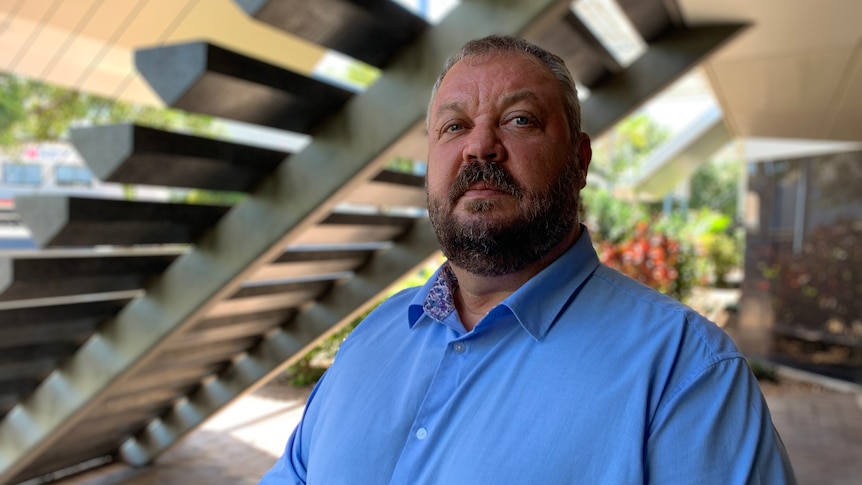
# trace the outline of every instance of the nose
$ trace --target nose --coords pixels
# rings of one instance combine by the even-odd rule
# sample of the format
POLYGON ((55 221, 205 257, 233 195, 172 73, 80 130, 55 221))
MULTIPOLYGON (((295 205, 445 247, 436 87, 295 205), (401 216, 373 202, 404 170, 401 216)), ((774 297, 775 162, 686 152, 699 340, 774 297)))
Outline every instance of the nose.
POLYGON ((506 156, 506 151, 498 132, 497 127, 484 124, 477 124, 470 131, 465 144, 463 158, 465 162, 485 161, 502 162, 506 156))

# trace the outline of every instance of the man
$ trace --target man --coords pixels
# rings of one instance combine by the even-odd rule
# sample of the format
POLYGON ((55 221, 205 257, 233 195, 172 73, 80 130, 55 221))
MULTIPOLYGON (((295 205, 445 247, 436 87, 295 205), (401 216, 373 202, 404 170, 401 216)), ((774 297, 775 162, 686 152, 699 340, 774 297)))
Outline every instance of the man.
POLYGON ((580 131, 580 112, 574 83, 561 59, 518 38, 490 37, 468 43, 447 65, 434 87, 428 114, 428 157, 427 192, 430 217, 447 260, 424 287, 405 290, 380 305, 344 342, 334 363, 311 395, 303 418, 288 442, 285 453, 260 484, 310 483, 321 484, 680 484, 793 483, 792 471, 759 389, 742 356, 721 330, 686 307, 598 263, 587 229, 578 222, 579 192, 584 186, 591 153, 589 138, 580 131))

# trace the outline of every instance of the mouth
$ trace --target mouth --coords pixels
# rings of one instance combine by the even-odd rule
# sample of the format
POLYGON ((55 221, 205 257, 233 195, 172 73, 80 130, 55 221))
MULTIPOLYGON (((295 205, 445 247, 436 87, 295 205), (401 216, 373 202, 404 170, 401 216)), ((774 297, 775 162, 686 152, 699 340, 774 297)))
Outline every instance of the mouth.
POLYGON ((470 186, 458 197, 471 198, 480 198, 493 197, 503 195, 510 195, 510 191, 500 187, 494 186, 484 182, 480 182, 470 186))
POLYGON ((454 203, 462 198, 493 198, 508 195, 518 198, 520 194, 519 188, 509 174, 501 167, 494 163, 472 163, 462 168, 450 190, 450 200, 454 203))

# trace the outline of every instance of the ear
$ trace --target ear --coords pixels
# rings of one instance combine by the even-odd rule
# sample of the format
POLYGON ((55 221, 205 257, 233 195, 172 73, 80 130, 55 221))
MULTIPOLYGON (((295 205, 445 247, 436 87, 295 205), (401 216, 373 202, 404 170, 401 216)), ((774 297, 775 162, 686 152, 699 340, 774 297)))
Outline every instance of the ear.
POLYGON ((591 141, 589 137, 586 133, 581 133, 575 143, 575 147, 577 154, 576 160, 578 165, 578 169, 581 176, 579 189, 583 189, 586 184, 586 179, 592 155, 591 145, 591 141))

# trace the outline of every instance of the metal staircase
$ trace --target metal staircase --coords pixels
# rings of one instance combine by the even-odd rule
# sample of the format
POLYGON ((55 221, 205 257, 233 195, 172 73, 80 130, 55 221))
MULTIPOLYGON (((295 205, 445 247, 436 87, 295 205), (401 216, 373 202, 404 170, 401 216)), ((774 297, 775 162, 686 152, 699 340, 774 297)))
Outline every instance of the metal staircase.
POLYGON ((16 483, 97 458, 121 459, 133 465, 146 465, 221 408, 267 380, 314 343, 376 302, 395 281, 413 270, 437 250, 436 241, 422 209, 425 201, 422 177, 383 169, 390 159, 424 153, 424 113, 431 84, 445 58, 469 39, 493 33, 520 33, 568 56, 570 67, 594 94, 584 104, 585 129, 595 136, 696 63, 741 28, 737 26, 684 28, 659 0, 620 2, 654 50, 623 70, 569 11, 569 1, 466 1, 434 28, 387 0, 236 0, 240 7, 259 20, 383 68, 382 78, 360 95, 203 41, 139 50, 137 66, 168 106, 312 135, 311 144, 295 154, 132 125, 93 127, 75 131, 71 139, 95 174, 105 181, 240 192, 248 194, 234 206, 37 196, 15 200, 19 212, 41 250, 0 256, 0 484, 16 483), (344 201, 378 207, 378 211, 358 213, 342 210, 344 201))

